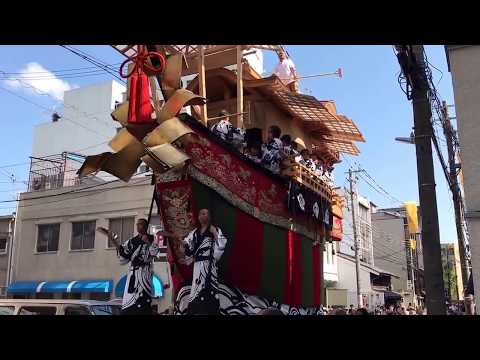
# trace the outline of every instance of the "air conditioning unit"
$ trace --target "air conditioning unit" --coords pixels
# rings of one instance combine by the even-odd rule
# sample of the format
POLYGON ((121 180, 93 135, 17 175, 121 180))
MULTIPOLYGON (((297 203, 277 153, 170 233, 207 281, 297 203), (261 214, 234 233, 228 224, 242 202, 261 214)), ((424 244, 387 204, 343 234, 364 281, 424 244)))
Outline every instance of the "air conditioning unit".
POLYGON ((38 177, 33 179, 33 186, 32 184, 33 190, 39 191, 38 190, 46 189, 45 188, 45 178, 43 177, 38 177))

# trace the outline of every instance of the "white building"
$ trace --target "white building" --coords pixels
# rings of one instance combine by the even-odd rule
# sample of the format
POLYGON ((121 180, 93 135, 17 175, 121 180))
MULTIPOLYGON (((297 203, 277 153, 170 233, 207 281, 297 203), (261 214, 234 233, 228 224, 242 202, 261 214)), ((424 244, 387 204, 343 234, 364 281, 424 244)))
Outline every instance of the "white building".
POLYGON ((117 82, 113 80, 67 91, 64 94, 64 114, 58 120, 37 125, 34 129, 33 135, 32 156, 39 158, 65 152, 78 153, 86 155, 98 154, 102 152, 111 151, 107 144, 116 133, 120 125, 111 119, 111 113, 115 108, 116 102, 123 102, 126 87, 117 82))
MULTIPOLYGON (((334 258, 336 269, 335 277, 331 275, 333 265, 324 261, 326 288, 327 305, 334 305, 347 306, 351 305, 358 306, 357 291, 357 278, 355 260, 355 254, 353 230, 352 207, 349 194, 342 190, 338 190, 337 194, 346 198, 346 205, 343 210, 343 237, 341 241, 326 245, 326 252, 328 257, 331 244, 333 246, 334 258)), ((376 206, 363 196, 357 195, 354 202, 356 218, 357 235, 359 240, 360 270, 359 276, 360 280, 360 292, 362 296, 363 305, 371 311, 378 305, 384 304, 384 296, 383 292, 375 290, 372 286, 372 280, 384 272, 374 266, 373 249, 372 212, 376 210, 376 206)))
MULTIPOLYGON (((11 252, 11 267, 7 276, 9 280, 8 288, 9 296, 36 298, 59 298, 70 297, 86 299, 110 299, 118 296, 119 285, 128 268, 120 265, 115 251, 94 229, 99 226, 116 228, 123 240, 134 234, 136 219, 148 217, 153 188, 150 177, 145 174, 134 176, 129 184, 118 181, 111 183, 112 178, 90 177, 80 182, 75 174, 82 160, 69 152, 76 152, 86 155, 111 151, 107 143, 116 133, 119 126, 110 116, 116 103, 124 100, 125 87, 113 80, 103 83, 68 91, 64 95, 64 114, 59 120, 39 125, 34 130, 32 152, 33 159, 30 173, 28 191, 20 195, 17 211, 16 231, 11 252)), ((170 277, 167 262, 155 262, 157 292, 163 294, 157 302, 160 312, 171 305, 170 277)), ((158 215, 153 215, 151 222, 151 233, 161 224, 158 215)))

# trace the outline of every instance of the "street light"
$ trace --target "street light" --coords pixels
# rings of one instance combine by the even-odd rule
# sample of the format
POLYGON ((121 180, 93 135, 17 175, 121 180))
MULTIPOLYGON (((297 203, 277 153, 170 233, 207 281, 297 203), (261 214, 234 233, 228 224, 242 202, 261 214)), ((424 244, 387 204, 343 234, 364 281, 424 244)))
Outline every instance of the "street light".
POLYGON ((411 132, 410 137, 396 137, 395 140, 396 141, 405 143, 410 144, 415 144, 415 137, 413 132, 411 132))

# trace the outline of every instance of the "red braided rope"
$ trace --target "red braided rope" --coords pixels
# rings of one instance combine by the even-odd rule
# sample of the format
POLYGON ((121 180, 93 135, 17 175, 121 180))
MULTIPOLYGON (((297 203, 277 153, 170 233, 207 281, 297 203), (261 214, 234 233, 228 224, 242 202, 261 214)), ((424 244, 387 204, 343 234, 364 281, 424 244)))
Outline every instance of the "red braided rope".
POLYGON ((122 78, 127 78, 131 76, 135 71, 140 72, 145 68, 150 72, 157 74, 161 73, 165 67, 165 58, 161 53, 157 52, 148 52, 145 45, 138 45, 138 50, 136 55, 128 58, 121 64, 119 72, 122 78), (135 64, 130 72, 124 75, 123 70, 125 65, 130 62, 132 62, 135 64), (150 57, 156 57, 159 61, 159 66, 155 67, 147 61, 150 57))

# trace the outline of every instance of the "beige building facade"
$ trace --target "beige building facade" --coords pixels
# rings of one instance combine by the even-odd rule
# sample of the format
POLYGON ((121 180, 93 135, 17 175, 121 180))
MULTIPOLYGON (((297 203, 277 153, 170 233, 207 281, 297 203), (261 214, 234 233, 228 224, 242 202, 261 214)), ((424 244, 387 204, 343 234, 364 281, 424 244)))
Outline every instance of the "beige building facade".
POLYGON ((9 259, 10 247, 13 234, 13 226, 14 224, 13 219, 14 219, 13 215, 2 215, 0 218, 0 298, 5 297, 6 295, 6 289, 8 285, 8 273, 9 259))
POLYGON ((466 45, 448 45, 446 49, 450 72, 452 76, 455 104, 455 109, 459 140, 461 151, 461 161, 463 176, 463 186, 466 208, 466 218, 468 226, 472 271, 474 287, 480 289, 480 183, 479 179, 480 169, 480 147, 478 146, 480 137, 480 104, 479 100, 480 88, 480 46, 466 45))
MULTIPOLYGON (((127 265, 120 265, 115 248, 109 244, 105 236, 95 231, 96 227, 115 228, 124 240, 136 233, 135 226, 136 220, 148 217, 153 191, 151 176, 137 175, 128 184, 121 181, 116 181, 99 185, 86 185, 31 192, 21 194, 17 212, 17 221, 12 258, 13 263, 10 286, 15 297, 40 298, 44 297, 57 298, 72 297, 105 300, 115 298, 115 288, 128 269, 127 265), (14 284, 39 283, 45 282, 44 288, 48 287, 50 282, 66 282, 105 281, 109 286, 100 292, 87 290, 74 294, 61 289, 57 293, 45 292, 38 288, 19 293, 14 284)), ((170 275, 166 261, 159 261, 154 264, 155 273, 160 279, 163 286, 163 295, 158 302, 159 311, 166 309, 171 303, 170 275)), ((153 215, 149 232, 161 224, 158 215, 153 215)))

